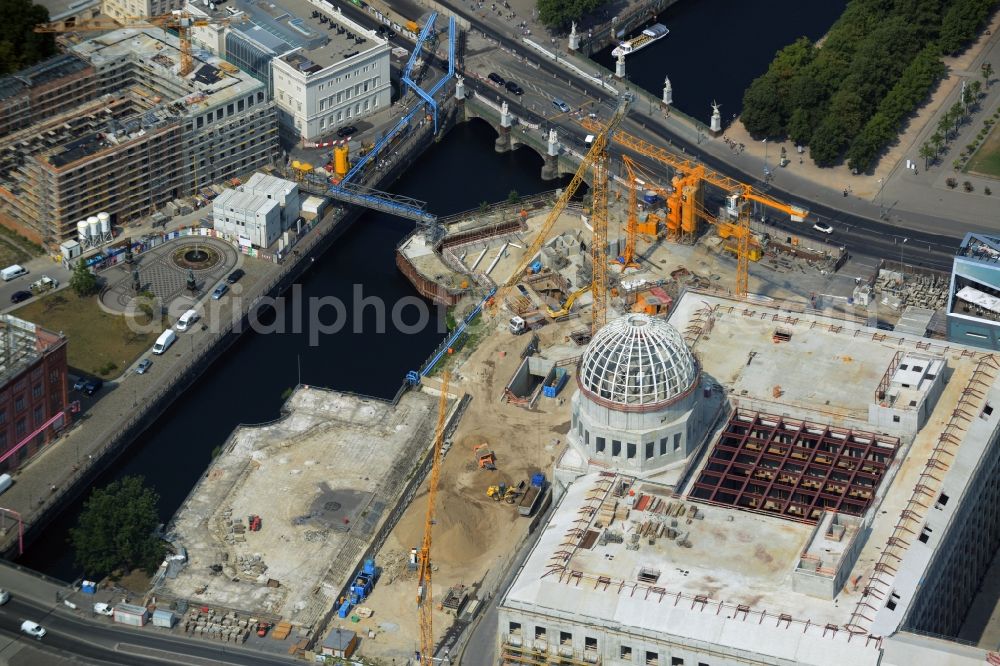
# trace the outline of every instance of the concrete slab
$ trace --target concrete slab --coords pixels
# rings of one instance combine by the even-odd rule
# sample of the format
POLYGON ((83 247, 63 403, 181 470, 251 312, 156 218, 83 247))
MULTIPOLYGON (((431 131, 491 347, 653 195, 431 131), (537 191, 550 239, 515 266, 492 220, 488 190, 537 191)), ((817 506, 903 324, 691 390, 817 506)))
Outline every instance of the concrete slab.
POLYGON ((404 486, 404 482, 432 440, 437 410, 437 399, 422 393, 408 392, 395 407, 379 401, 311 388, 302 388, 288 401, 288 415, 271 425, 239 427, 176 516, 168 531, 173 542, 187 549, 189 562, 176 579, 164 579, 154 593, 161 597, 188 599, 191 603, 283 617, 302 627, 311 627, 335 602, 338 594, 404 486), (260 531, 247 529, 250 515, 261 516, 260 531))

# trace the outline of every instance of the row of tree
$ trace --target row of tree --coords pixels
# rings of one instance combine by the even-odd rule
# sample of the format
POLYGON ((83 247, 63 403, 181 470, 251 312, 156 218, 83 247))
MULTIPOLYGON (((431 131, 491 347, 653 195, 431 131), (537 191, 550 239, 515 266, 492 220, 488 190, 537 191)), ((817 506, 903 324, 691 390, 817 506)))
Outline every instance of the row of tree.
POLYGON ((778 52, 766 73, 754 81, 744 94, 742 122, 754 138, 789 139, 800 145, 809 145, 812 158, 819 166, 831 166, 847 156, 851 167, 863 172, 871 168, 882 151, 896 137, 903 122, 926 97, 945 72, 940 54, 957 50, 978 33, 998 0, 852 0, 819 47, 804 37, 778 52))
POLYGON ((538 19, 547 27, 555 29, 564 29, 569 28, 571 23, 579 20, 604 4, 606 0, 537 0, 538 19))
POLYGON ((48 10, 27 0, 0 0, 0 75, 5 75, 37 63, 55 53, 55 43, 52 34, 34 34, 33 29, 36 24, 48 22, 49 18, 48 10))

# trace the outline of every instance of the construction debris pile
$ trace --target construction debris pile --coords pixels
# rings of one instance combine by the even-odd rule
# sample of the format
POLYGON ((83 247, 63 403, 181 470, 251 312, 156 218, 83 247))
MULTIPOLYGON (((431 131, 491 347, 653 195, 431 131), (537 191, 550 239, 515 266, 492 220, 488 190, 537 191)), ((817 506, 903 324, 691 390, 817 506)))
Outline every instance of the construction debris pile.
POLYGON ((869 300, 873 298, 880 304, 898 311, 909 305, 936 310, 944 309, 947 304, 950 277, 947 273, 925 272, 904 274, 883 268, 879 270, 871 286, 866 284, 860 285, 856 291, 866 292, 859 298, 857 292, 855 300, 862 305, 866 304, 864 296, 867 295, 869 300))

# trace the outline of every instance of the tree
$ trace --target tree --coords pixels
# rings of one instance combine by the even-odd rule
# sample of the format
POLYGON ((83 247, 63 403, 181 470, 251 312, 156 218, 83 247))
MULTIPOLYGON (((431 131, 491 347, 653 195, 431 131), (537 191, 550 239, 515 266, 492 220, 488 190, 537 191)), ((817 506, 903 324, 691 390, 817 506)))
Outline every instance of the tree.
POLYGON ((925 161, 925 172, 929 167, 929 165, 932 158, 936 157, 937 151, 933 144, 929 141, 921 145, 919 150, 919 154, 925 161))
POLYGON ((5 75, 30 66, 56 53, 55 44, 52 34, 33 33, 35 24, 49 22, 48 10, 27 0, 0 0, 0 15, 3 19, 0 23, 0 75, 5 75))
POLYGON ((937 130, 930 138, 930 143, 935 147, 936 153, 940 153, 943 146, 945 142, 944 136, 940 130, 937 130))
POLYGON ((93 274, 82 260, 79 260, 73 268, 73 273, 70 280, 70 286, 78 296, 83 297, 94 294, 98 289, 98 283, 96 275, 93 274))
POLYGON ((517 190, 512 189, 509 193, 507 201, 514 206, 520 202, 520 196, 517 190))
POLYGON ((537 5, 539 20, 549 28, 561 29, 566 28, 574 21, 578 21, 586 15, 602 5, 602 0, 538 0, 537 5))
POLYGON ((142 476, 127 476, 101 489, 95 489, 85 503, 77 527, 71 529, 69 540, 74 550, 76 563, 90 576, 101 576, 122 568, 126 574, 137 567, 149 573, 155 572, 165 553, 165 544, 153 533, 160 521, 157 506, 160 496, 152 489, 145 486, 142 476))
POLYGON ((989 88, 990 82, 991 77, 993 73, 993 65, 989 62, 984 62, 981 66, 981 73, 986 85, 987 89, 989 88))

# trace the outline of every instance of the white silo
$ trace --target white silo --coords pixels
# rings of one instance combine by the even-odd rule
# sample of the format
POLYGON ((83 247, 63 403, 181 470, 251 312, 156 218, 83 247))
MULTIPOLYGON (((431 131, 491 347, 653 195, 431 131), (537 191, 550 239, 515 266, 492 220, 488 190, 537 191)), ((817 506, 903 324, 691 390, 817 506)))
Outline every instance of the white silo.
POLYGON ((97 216, 90 216, 87 220, 88 225, 89 229, 89 236, 92 241, 97 240, 100 236, 100 222, 97 216))
POLYGON ((106 212, 99 212, 97 216, 100 224, 100 231, 103 237, 107 238, 110 235, 111 231, 110 215, 106 212))
POLYGON ((85 220, 79 220, 76 225, 78 233, 79 241, 82 243, 86 243, 88 239, 89 231, 88 222, 85 220))

